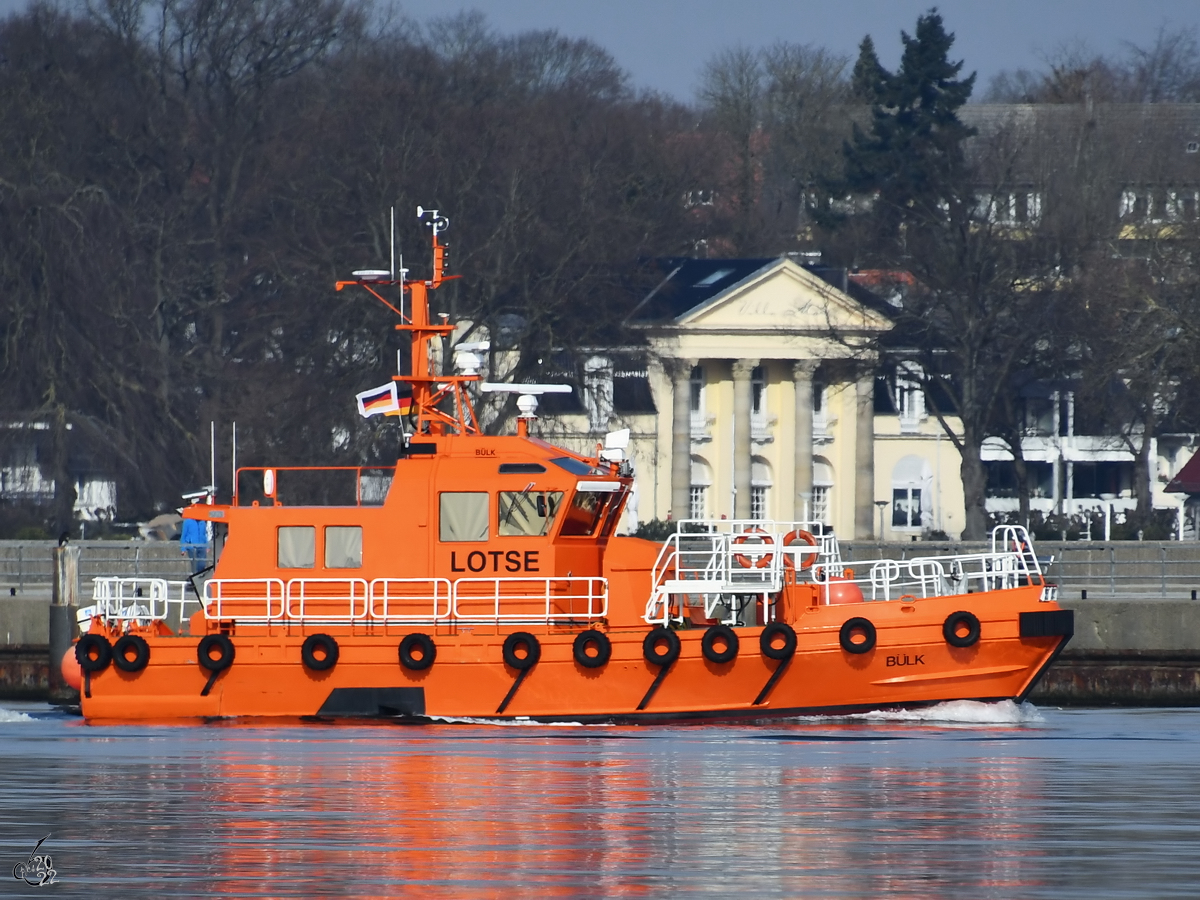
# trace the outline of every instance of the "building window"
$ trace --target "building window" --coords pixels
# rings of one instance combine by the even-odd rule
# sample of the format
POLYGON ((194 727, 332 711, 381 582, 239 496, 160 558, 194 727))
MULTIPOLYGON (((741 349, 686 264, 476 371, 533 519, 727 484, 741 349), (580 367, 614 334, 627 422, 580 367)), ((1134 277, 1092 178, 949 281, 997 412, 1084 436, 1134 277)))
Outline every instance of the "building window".
POLYGON ((773 483, 772 471, 770 465, 765 458, 759 456, 751 457, 751 480, 750 519, 761 520, 769 518, 768 503, 768 492, 773 483))
POLYGON ((767 487, 756 486, 751 488, 751 503, 750 518, 753 520, 763 520, 767 518, 767 487))
POLYGON ((896 384, 896 408, 899 415, 901 433, 918 431, 920 423, 925 416, 925 401, 921 378, 921 370, 913 364, 907 364, 897 369, 896 384))
POLYGON ((754 368, 751 374, 752 404, 752 416, 761 419, 765 417, 766 407, 766 385, 764 368, 759 366, 754 368))
POLYGON ((594 431, 606 430, 613 413, 613 368, 611 360, 601 356, 594 356, 586 360, 584 367, 584 383, 583 400, 588 415, 590 428, 594 431))
POLYGON ((921 524, 921 488, 893 489, 893 505, 892 526, 903 528, 919 528, 921 524))
POLYGON ((811 520, 826 525, 831 525, 831 492, 834 482, 833 469, 828 460, 822 457, 815 457, 813 463, 813 488, 809 514, 811 520))
POLYGON ((814 379, 812 403, 813 413, 813 435, 825 435, 827 427, 827 420, 825 398, 826 386, 822 381, 814 379))
POLYGON ((711 468, 703 458, 698 456, 691 456, 691 479, 689 493, 689 518, 696 519, 707 519, 710 515, 707 504, 708 488, 712 482, 711 468))
POLYGON ((1027 192, 984 194, 977 196, 976 214, 993 223, 1012 226, 1040 222, 1042 210, 1042 196, 1040 192, 1027 192))
POLYGON ((925 507, 932 498, 932 469, 928 461, 921 456, 909 455, 897 461, 892 474, 892 528, 915 529, 932 526, 931 510, 925 507))
POLYGON ((810 516, 811 520, 825 525, 829 525, 830 486, 814 485, 813 489, 810 516))

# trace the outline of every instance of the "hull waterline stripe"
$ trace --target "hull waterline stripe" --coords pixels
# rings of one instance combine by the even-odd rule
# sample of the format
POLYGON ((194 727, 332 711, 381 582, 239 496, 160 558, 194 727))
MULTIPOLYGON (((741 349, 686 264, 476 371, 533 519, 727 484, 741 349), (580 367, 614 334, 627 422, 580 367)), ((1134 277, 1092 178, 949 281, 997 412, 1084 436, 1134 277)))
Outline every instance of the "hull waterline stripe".
POLYGON ((524 679, 532 670, 532 668, 520 670, 517 676, 508 692, 496 710, 496 714, 502 714, 510 703, 524 679))
POLYGON ((661 667, 657 675, 636 709, 640 711, 645 709, 661 685, 674 662, 661 667))
POLYGON ((758 706, 764 702, 777 682, 782 676, 794 657, 794 655, 781 661, 777 666, 760 692, 751 705, 758 706))

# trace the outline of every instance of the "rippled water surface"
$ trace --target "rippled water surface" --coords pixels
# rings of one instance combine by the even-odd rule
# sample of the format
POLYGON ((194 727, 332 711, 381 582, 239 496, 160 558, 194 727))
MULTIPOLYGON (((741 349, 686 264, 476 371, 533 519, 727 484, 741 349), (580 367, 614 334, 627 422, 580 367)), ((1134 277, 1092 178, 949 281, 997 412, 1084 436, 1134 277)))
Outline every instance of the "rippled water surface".
POLYGON ((336 726, 318 725, 91 726, 43 707, 9 704, 0 711, 0 891, 33 896, 186 896, 659 897, 694 892, 770 897, 1059 898, 1196 897, 1200 883, 1200 710, 1071 711, 952 703, 930 712, 736 726, 649 728, 502 726, 480 724, 336 726), (46 833, 58 884, 27 888, 8 873, 46 833))

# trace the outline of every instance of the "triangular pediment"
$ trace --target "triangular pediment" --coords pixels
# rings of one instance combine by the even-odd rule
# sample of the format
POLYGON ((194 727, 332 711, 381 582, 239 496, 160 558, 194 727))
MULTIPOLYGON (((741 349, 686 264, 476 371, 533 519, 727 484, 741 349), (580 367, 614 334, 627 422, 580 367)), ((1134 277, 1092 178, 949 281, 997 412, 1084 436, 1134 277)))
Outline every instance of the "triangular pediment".
POLYGON ((689 330, 737 332, 771 330, 800 333, 864 333, 886 331, 894 324, 884 315, 862 304, 789 259, 783 258, 773 265, 761 269, 748 278, 677 318, 673 325, 689 330))

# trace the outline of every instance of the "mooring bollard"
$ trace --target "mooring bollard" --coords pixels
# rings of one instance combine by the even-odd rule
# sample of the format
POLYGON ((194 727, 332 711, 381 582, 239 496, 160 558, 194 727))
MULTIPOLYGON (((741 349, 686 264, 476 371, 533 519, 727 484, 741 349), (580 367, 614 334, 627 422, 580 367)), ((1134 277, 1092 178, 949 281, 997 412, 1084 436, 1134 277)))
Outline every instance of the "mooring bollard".
POLYGON ((52 588, 52 600, 49 610, 49 698, 51 702, 79 702, 79 693, 64 682, 61 670, 61 661, 75 638, 79 588, 79 547, 63 544, 53 549, 54 573, 52 588))

